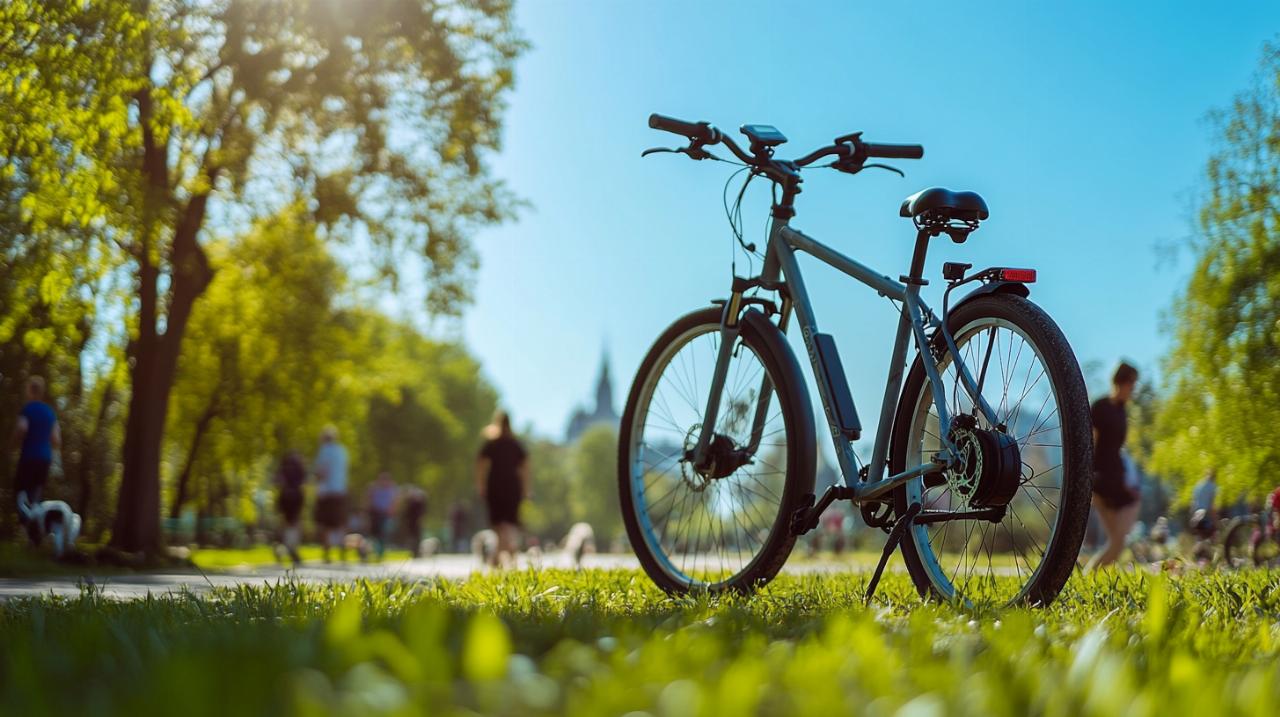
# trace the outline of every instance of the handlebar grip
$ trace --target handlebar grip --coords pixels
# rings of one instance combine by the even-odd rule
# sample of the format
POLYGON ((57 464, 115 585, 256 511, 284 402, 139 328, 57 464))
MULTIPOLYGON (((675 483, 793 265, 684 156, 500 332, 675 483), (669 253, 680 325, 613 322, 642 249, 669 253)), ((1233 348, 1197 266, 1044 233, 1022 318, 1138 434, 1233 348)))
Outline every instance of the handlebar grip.
POLYGON ((708 122, 689 122, 654 113, 649 116, 649 126, 652 128, 677 134, 706 143, 712 143, 715 139, 715 132, 708 122))
POLYGON ((899 159, 922 159, 925 150, 921 145, 909 144, 896 144, 864 143, 868 157, 899 159))

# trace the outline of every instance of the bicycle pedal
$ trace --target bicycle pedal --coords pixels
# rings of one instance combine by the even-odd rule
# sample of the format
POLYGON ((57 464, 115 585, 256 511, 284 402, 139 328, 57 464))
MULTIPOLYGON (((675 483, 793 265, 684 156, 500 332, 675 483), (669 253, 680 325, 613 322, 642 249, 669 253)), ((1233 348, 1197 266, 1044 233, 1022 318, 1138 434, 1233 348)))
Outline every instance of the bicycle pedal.
POLYGON ((794 511, 792 515, 789 528, 792 535, 797 536, 803 535, 813 529, 817 524, 816 518, 811 518, 810 514, 813 510, 816 503, 816 498, 815 494, 810 493, 803 495, 802 502, 802 506, 794 511))

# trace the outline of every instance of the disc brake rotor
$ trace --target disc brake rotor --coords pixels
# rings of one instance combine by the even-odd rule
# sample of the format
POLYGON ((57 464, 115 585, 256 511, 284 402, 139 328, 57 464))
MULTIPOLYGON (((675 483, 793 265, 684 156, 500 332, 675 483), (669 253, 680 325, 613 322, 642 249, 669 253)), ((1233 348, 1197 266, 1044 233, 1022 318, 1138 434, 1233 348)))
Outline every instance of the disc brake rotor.
POLYGON ((974 416, 960 415, 955 418, 949 435, 959 454, 958 465, 944 473, 951 492, 960 499, 962 508, 986 508, 1006 505, 1013 498, 1021 484, 1021 457, 1015 440, 1003 431, 977 428, 974 416))

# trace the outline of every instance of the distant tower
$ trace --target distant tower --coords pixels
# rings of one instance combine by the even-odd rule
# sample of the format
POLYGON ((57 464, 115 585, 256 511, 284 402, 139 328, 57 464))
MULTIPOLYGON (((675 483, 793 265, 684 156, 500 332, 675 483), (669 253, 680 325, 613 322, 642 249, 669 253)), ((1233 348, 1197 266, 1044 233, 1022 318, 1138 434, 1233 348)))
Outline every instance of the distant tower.
POLYGON ((596 384, 594 410, 589 411, 581 406, 576 408, 570 418, 565 437, 565 443, 573 443, 588 429, 599 424, 607 424, 617 429, 620 418, 614 409, 613 398, 613 390, 610 372, 608 350, 603 349, 598 377, 596 384))
POLYGON ((596 391, 596 416, 604 415, 614 416, 612 384, 609 367, 609 357, 607 347, 602 353, 601 363, 596 391))

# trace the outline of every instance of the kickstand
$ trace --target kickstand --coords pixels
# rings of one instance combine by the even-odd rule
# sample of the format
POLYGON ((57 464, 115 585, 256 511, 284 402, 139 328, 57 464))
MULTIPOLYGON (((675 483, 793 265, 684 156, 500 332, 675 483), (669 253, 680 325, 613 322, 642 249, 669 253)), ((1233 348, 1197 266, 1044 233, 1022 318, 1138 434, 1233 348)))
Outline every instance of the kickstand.
POLYGON ((912 503, 903 515, 898 518, 894 523, 887 538, 882 555, 867 588, 865 600, 869 604, 874 594, 887 562, 892 553, 898 546, 915 516, 921 511, 920 503, 912 503))

